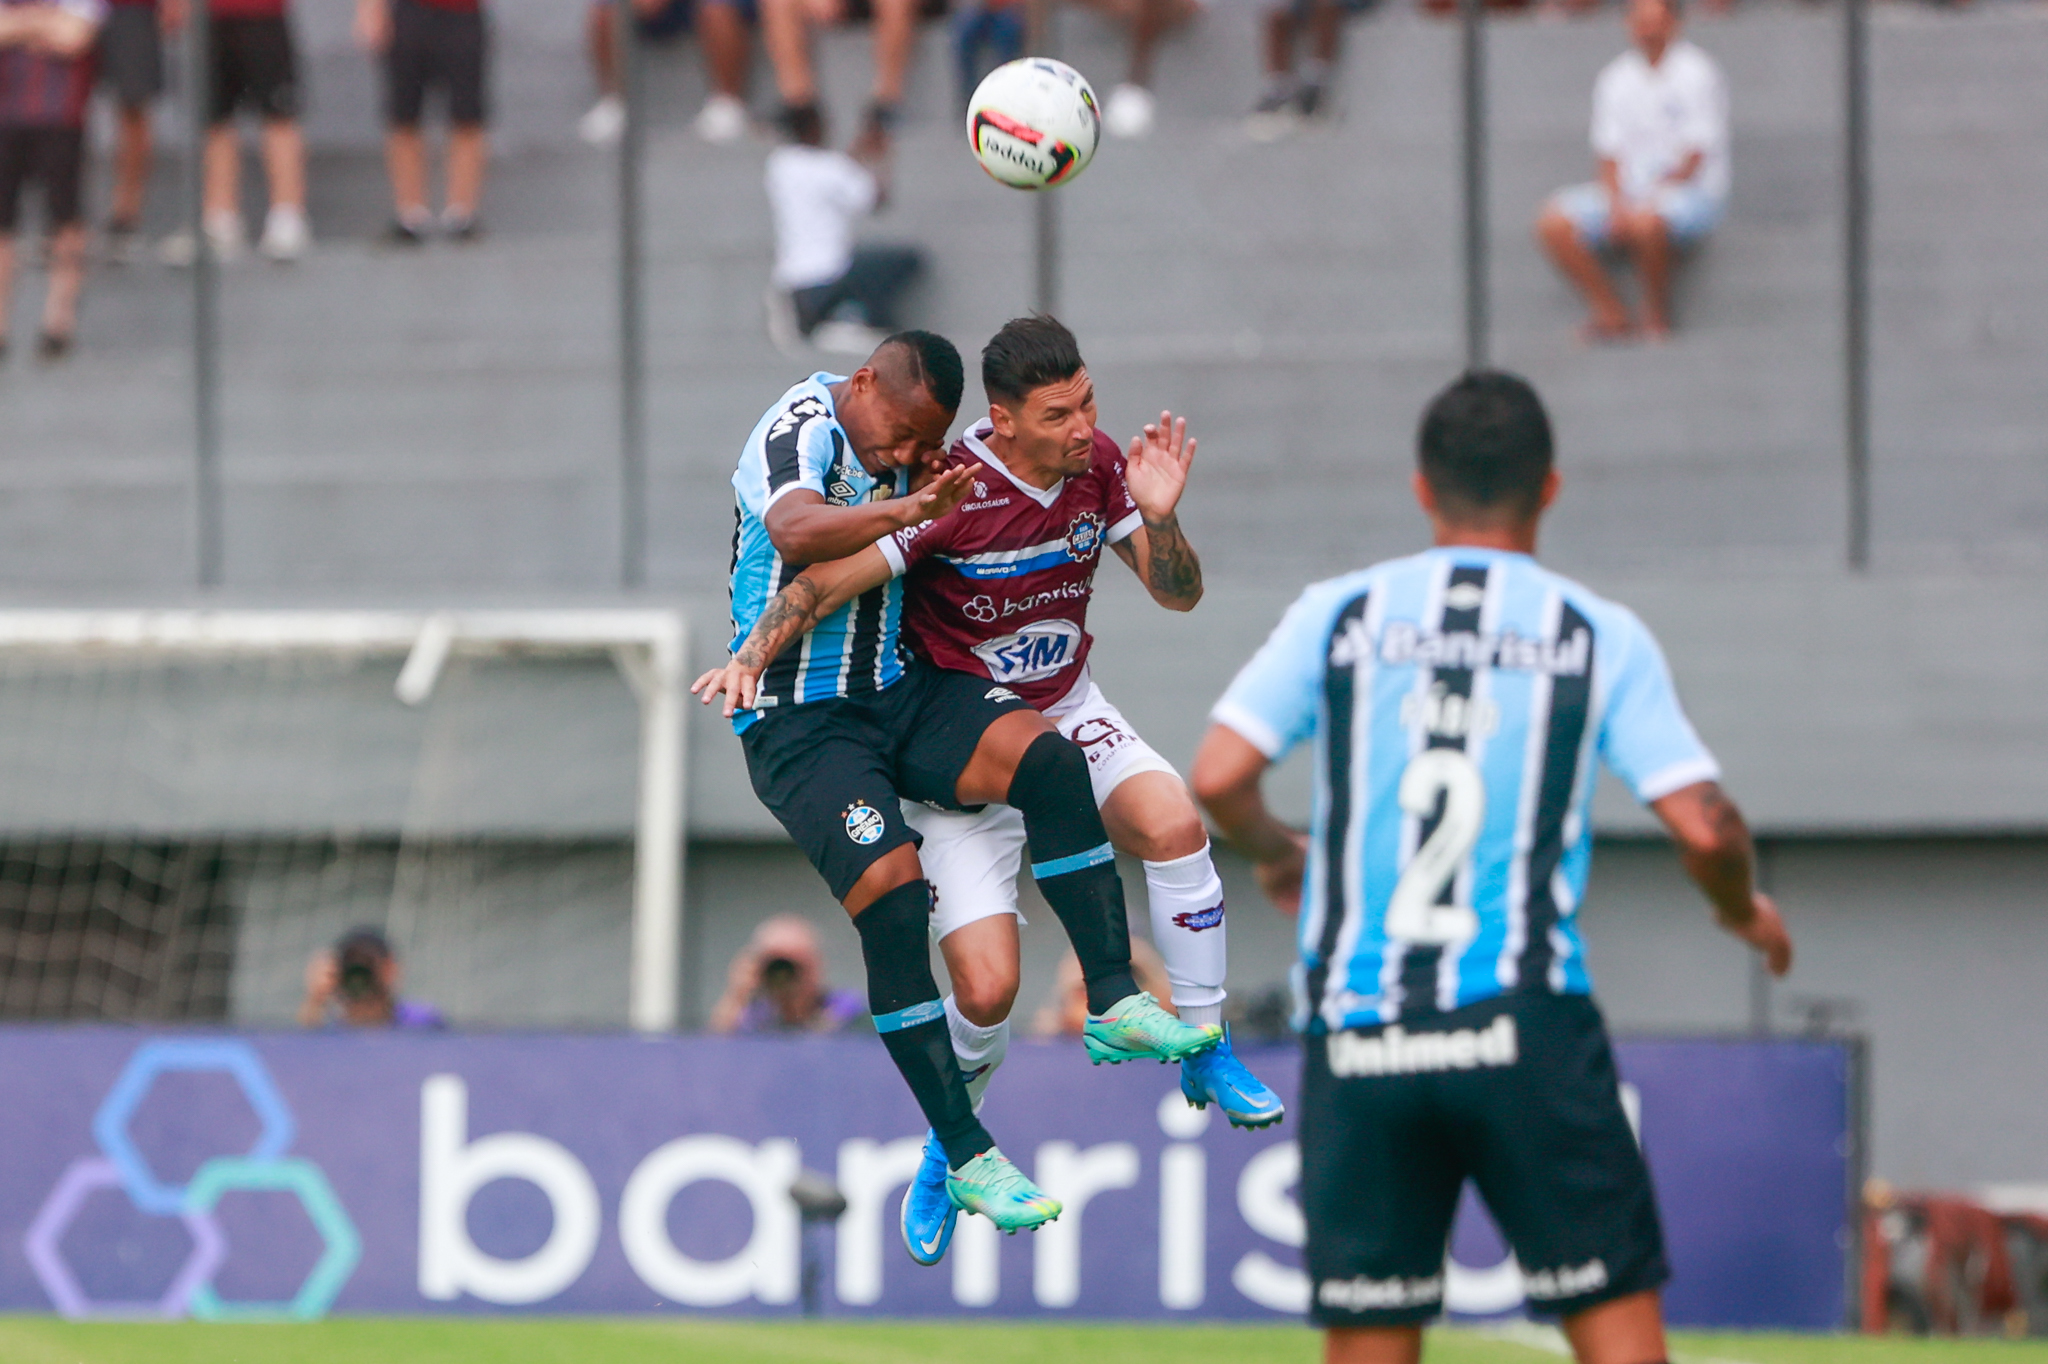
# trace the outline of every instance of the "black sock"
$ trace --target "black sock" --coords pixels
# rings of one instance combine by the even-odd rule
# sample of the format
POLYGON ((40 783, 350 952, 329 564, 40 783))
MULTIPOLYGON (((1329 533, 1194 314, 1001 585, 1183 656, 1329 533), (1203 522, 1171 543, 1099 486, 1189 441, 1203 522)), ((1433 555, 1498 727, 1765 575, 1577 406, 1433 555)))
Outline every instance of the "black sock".
POLYGON ((1090 781, 1086 758, 1076 744, 1049 732, 1032 742, 1013 775, 1007 802, 1023 814, 1036 884, 1061 922, 1075 950, 1087 987, 1089 1012, 1099 1014, 1139 989, 1132 974, 1130 938, 1122 886, 1090 781))
POLYGON ((922 878, 885 893, 854 917, 866 961, 869 1003, 877 1031, 947 1153, 949 1166, 956 1169, 995 1144, 975 1115, 952 1046, 940 994, 929 962, 930 887, 922 878))

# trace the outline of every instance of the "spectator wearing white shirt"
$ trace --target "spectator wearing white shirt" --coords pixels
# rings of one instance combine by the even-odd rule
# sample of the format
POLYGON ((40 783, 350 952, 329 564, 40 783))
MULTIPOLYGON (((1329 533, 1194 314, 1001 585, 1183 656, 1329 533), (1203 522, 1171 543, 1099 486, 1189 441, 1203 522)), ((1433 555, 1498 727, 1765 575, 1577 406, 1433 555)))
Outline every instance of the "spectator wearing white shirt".
POLYGON ((867 354, 898 326, 896 305, 901 293, 923 266, 922 252, 906 246, 855 246, 855 224, 885 203, 887 188, 877 166, 825 147, 823 119, 815 106, 801 106, 786 114, 791 140, 769 154, 764 178, 774 221, 775 257, 769 301, 770 336, 786 350, 801 336, 832 352, 867 354))
POLYGON ((1720 220, 1729 186, 1729 145, 1726 84, 1718 67, 1701 49, 1678 37, 1681 0, 1629 0, 1627 19, 1635 48, 1612 61, 1595 81, 1591 139, 1599 170, 1599 180, 1562 189, 1545 204, 1535 225, 1539 241, 1555 263, 1587 299, 1590 314, 1583 333, 1591 340, 1620 339, 1636 332, 1636 323, 1595 253, 1611 245, 1624 249, 1641 277, 1641 330, 1655 339, 1670 333, 1669 287, 1673 250, 1700 242, 1720 220))

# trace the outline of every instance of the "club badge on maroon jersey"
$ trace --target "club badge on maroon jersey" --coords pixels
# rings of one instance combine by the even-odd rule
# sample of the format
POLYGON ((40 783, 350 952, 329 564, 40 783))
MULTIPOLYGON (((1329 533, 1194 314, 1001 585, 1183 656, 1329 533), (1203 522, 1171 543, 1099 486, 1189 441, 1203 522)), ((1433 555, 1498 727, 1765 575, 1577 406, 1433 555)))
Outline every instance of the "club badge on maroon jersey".
POLYGON ((1096 556, 1105 538, 1106 527, 1101 514, 1090 511, 1077 516, 1070 525, 1068 533, 1068 552, 1075 561, 1084 562, 1096 556))

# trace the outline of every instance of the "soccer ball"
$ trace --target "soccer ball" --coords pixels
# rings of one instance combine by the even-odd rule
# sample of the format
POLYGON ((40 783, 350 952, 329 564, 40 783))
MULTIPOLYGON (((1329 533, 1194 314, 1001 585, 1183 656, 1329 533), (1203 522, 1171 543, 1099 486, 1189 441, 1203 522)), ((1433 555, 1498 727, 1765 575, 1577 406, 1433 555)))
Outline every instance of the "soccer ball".
POLYGON ((1047 58, 1022 58, 997 67, 978 86, 968 106, 967 131, 971 150, 989 176, 1011 187, 1035 190, 1063 184, 1077 177, 1093 157, 1100 135, 1100 112, 1092 87, 1074 68, 1047 58))

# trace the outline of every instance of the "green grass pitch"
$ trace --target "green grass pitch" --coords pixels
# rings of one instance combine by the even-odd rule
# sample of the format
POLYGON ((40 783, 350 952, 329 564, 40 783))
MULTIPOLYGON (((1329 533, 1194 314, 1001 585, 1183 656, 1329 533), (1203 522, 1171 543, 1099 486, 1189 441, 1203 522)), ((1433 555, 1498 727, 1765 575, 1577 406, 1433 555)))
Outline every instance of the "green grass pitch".
MULTIPOLYGON (((1088 1359, 1096 1364, 1315 1364, 1318 1338, 1297 1327, 1066 1325, 1019 1323, 763 1323, 707 1320, 621 1321, 558 1319, 491 1320, 343 1319, 308 1325, 76 1324, 44 1318, 0 1317, 0 1359, 9 1364, 1015 1364, 1088 1359)), ((1673 1364, 2048 1364, 2048 1342, 1681 1333, 1673 1338, 1673 1364)), ((1432 1331, 1424 1364, 1543 1364, 1560 1359, 1557 1336, 1525 1328, 1507 1333, 1455 1329, 1432 1331)))

